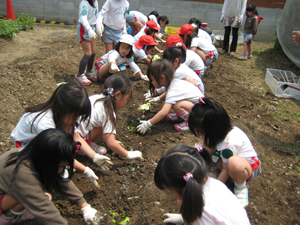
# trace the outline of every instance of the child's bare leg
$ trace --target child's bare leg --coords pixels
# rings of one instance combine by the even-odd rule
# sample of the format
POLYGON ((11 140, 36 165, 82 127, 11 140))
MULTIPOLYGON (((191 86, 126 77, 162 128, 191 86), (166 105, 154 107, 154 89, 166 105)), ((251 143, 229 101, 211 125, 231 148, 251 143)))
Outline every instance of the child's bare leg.
POLYGON ((99 140, 100 140, 104 141, 103 136, 103 128, 101 127, 96 127, 98 128, 94 128, 90 133, 91 137, 91 141, 96 142, 99 140))
POLYGON ((112 43, 105 43, 106 53, 107 53, 111 50, 113 50, 114 46, 114 44, 112 43))
POLYGON ((183 112, 185 110, 186 110, 190 113, 194 105, 192 102, 183 100, 184 101, 180 101, 173 105, 172 108, 177 114, 179 114, 183 112))
POLYGON ((251 44, 250 40, 247 44, 248 55, 249 57, 252 53, 251 44))
POLYGON ((229 176, 238 184, 242 184, 250 177, 252 172, 249 162, 245 159, 241 157, 235 156, 233 156, 229 158, 227 164, 227 168, 229 176))
POLYGON ((243 43, 243 47, 244 53, 243 51, 244 55, 247 54, 248 45, 247 42, 244 41, 243 43))
POLYGON ((196 48, 195 52, 201 57, 204 63, 206 62, 206 57, 205 53, 198 48, 196 48))
POLYGON ((11 196, 9 194, 5 193, 2 200, 1 207, 3 211, 4 212, 10 209, 10 207, 13 211, 17 212, 20 212, 24 210, 25 208, 24 206, 11 196))

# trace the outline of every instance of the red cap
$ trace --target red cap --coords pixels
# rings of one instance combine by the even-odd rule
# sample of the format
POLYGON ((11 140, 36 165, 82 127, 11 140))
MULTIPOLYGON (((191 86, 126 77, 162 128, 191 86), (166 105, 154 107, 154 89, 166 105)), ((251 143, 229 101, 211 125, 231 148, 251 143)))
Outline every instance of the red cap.
POLYGON ((185 49, 186 47, 183 43, 181 37, 177 34, 173 34, 171 35, 167 38, 167 39, 165 43, 165 47, 164 51, 170 46, 177 46, 178 48, 178 43, 180 43, 185 49))
POLYGON ((183 24, 185 25, 182 25, 180 29, 179 29, 175 31, 179 34, 185 35, 188 35, 192 33, 194 29, 192 25, 188 24, 183 24))
POLYGON ((141 49, 144 45, 150 46, 148 45, 157 45, 160 43, 155 42, 154 38, 152 36, 148 35, 144 35, 140 37, 138 42, 136 42, 134 43, 137 49, 141 49))
POLYGON ((156 22, 152 20, 148 20, 146 23, 147 28, 158 30, 158 31, 162 29, 158 27, 156 22))

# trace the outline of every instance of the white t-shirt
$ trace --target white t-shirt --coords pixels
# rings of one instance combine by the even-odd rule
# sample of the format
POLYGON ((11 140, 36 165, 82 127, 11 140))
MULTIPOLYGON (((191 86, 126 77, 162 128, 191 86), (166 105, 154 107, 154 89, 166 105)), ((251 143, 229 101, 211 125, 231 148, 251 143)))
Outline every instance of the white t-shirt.
POLYGON ((142 13, 138 11, 131 11, 135 16, 137 20, 141 22, 143 25, 146 25, 146 23, 148 20, 147 16, 146 16, 142 13))
POLYGON ((105 63, 107 62, 111 63, 112 62, 118 62, 118 65, 125 63, 126 63, 130 66, 134 73, 135 74, 141 71, 141 70, 138 65, 134 62, 133 58, 121 57, 118 51, 117 51, 113 49, 101 57, 104 61, 105 63))
POLYGON ((49 110, 39 116, 34 122, 31 131, 31 126, 34 119, 39 113, 40 112, 30 113, 28 112, 24 114, 23 115, 14 129, 11 133, 11 137, 14 141, 25 142, 29 142, 33 139, 41 132, 47 129, 53 128, 57 127, 56 126, 53 119, 53 115, 51 110, 49 110))
POLYGON ((147 57, 147 56, 144 50, 142 49, 137 49, 136 46, 133 46, 134 57, 138 57, 142 59, 148 58, 147 57))
MULTIPOLYGON (((221 152, 226 149, 230 149, 233 153, 234 156, 239 156, 243 158, 247 158, 256 157, 257 155, 256 151, 252 145, 250 140, 246 134, 239 128, 235 126, 233 128, 227 135, 223 142, 217 145, 217 150, 221 152)), ((227 159, 223 157, 221 153, 222 160, 223 162, 227 163, 227 159)))
POLYGON ((190 68, 193 70, 203 70, 204 68, 204 63, 201 57, 195 52, 189 49, 187 49, 186 52, 186 61, 183 63, 185 64, 190 68))
POLYGON ((212 41, 210 35, 205 31, 201 29, 199 29, 198 32, 198 37, 202 38, 206 40, 211 43, 212 43, 212 41))
POLYGON ((204 204, 205 202, 204 208, 201 219, 199 219, 192 223, 194 225, 250 225, 249 219, 248 219, 246 211, 241 205, 239 201, 233 193, 221 182, 216 179, 209 177, 207 181, 203 186, 204 200, 204 204))
POLYGON ((201 79, 196 73, 196 72, 187 66, 187 65, 183 63, 175 70, 174 75, 174 77, 178 79, 184 80, 188 78, 192 78, 195 82, 197 86, 202 85, 203 83, 201 79))
POLYGON ((148 16, 149 20, 153 20, 154 21, 158 24, 157 17, 154 15, 152 14, 148 16))
MULTIPOLYGON (((95 128, 100 127, 104 128, 103 129, 103 134, 110 133, 116 134, 116 129, 112 130, 112 124, 109 119, 108 121, 107 119, 107 115, 105 113, 105 109, 103 105, 103 101, 101 101, 95 102, 99 99, 105 97, 105 96, 101 94, 96 94, 98 95, 93 95, 89 97, 91 104, 91 114, 89 123, 88 124, 88 120, 81 122, 77 128, 75 128, 75 132, 79 132, 83 138, 84 137, 91 131, 95 128)), ((115 112, 114 114, 115 118, 116 118, 115 112)), ((77 120, 80 121, 80 118, 77 120)))
POLYGON ((79 9, 78 16, 79 17, 78 22, 82 24, 85 28, 89 28, 91 24, 92 25, 98 24, 97 23, 97 19, 99 19, 98 10, 98 2, 99 1, 95 0, 94 5, 96 7, 93 7, 89 4, 87 0, 82 0, 79 5, 79 9))
POLYGON ((106 0, 100 12, 100 14, 103 18, 103 23, 110 28, 116 30, 120 30, 122 29, 126 30, 126 22, 125 13, 127 13, 129 8, 129 2, 126 0, 106 0))
POLYGON ((200 48, 203 52, 208 53, 210 52, 208 51, 213 51, 215 50, 215 46, 212 43, 211 38, 209 42, 206 38, 198 37, 194 37, 196 38, 193 38, 191 43, 191 47, 195 47, 200 48))
POLYGON ((142 36, 146 35, 145 31, 146 27, 145 25, 134 37, 134 42, 139 42, 139 38, 142 36))
POLYGON ((165 101, 165 103, 176 104, 176 102, 183 100, 185 100, 189 101, 193 103, 198 103, 200 97, 204 97, 204 96, 198 87, 197 87, 191 83, 185 80, 181 80, 176 78, 174 78, 167 89, 165 101))

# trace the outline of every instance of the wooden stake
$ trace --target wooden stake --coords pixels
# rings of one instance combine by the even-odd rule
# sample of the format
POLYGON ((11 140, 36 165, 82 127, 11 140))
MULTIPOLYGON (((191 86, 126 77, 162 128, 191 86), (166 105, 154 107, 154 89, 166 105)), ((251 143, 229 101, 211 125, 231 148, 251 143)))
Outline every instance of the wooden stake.
POLYGON ((288 76, 287 75, 285 71, 284 72, 287 82, 289 82, 288 76))
POLYGON ((280 74, 282 79, 283 79, 284 82, 287 82, 281 72, 280 70, 279 72, 280 74))
POLYGON ((300 79, 299 75, 298 78, 297 76, 298 80, 297 84, 299 84, 300 80, 300 79))

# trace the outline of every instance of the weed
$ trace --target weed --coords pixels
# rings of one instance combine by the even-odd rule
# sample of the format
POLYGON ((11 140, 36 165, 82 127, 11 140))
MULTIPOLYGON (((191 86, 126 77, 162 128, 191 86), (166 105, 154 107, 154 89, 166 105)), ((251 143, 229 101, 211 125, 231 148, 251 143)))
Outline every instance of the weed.
POLYGON ((290 114, 294 117, 300 118, 300 113, 296 112, 290 112, 290 114))
POLYGON ((130 131, 133 131, 135 128, 135 126, 129 126, 126 128, 130 131))
POLYGON ((300 167, 296 166, 294 167, 294 171, 300 173, 300 167))
POLYGON ((255 55, 259 56, 263 54, 262 53, 265 51, 262 49, 255 49, 257 50, 253 50, 252 54, 255 55))
POLYGON ((116 213, 111 210, 108 211, 114 216, 118 216, 118 213, 116 213))

